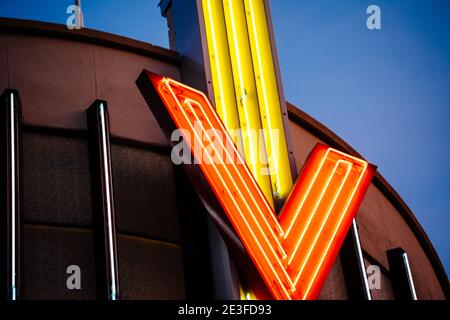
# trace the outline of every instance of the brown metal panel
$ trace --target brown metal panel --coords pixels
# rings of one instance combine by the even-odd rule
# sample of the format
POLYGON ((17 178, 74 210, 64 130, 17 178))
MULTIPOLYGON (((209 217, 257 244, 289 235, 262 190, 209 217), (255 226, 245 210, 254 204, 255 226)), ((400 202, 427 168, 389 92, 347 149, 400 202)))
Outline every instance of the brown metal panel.
POLYGON ((381 289, 372 289, 371 292, 374 301, 375 300, 394 300, 395 298, 393 294, 393 293, 392 285, 390 277, 389 279, 386 274, 382 272, 381 275, 381 289))
POLYGON ((8 77, 7 60, 7 49, 6 36, 4 33, 0 33, 0 92, 9 87, 8 77))
POLYGON ((170 63, 133 53, 112 48, 58 38, 54 38, 8 33, 5 36, 9 53, 8 66, 11 84, 21 89, 24 107, 24 118, 26 123, 35 125, 71 129, 86 129, 86 121, 84 115, 85 106, 97 98, 107 98, 110 106, 111 130, 113 135, 149 143, 167 145, 153 117, 133 84, 141 69, 146 68, 179 79, 178 67, 170 63))
POLYGON ((24 192, 23 215, 25 223, 33 223, 87 227, 93 227, 92 217, 91 194, 89 164, 89 158, 87 138, 73 137, 32 131, 29 127, 25 127, 23 135, 23 166, 24 192))
MULTIPOLYGON (((373 300, 395 300, 394 295, 390 277, 389 276, 389 271, 384 267, 379 265, 378 262, 374 261, 373 258, 370 258, 370 262, 366 257, 364 260, 366 268, 372 265, 376 265, 380 267, 380 285, 378 288, 374 286, 370 289, 373 300)), ((376 284, 374 279, 372 284, 376 284)))
POLYGON ((95 283, 94 250, 94 242, 92 229, 56 227, 41 225, 26 225, 24 227, 24 243, 23 258, 24 262, 23 279, 23 298, 26 300, 71 299, 95 299, 96 288, 95 283), (68 289, 67 284, 67 278, 71 275, 67 273, 67 268, 71 265, 76 265, 80 267, 80 271, 81 289, 68 289))
POLYGON ((407 251, 410 258, 411 267, 416 284, 417 294, 420 299, 444 299, 445 296, 434 269, 430 261, 416 236, 404 219, 386 197, 381 193, 379 189, 372 185, 369 189, 358 213, 358 219, 360 228, 361 240, 362 245, 365 251, 369 253, 384 269, 389 269, 386 253, 389 249, 401 246, 407 251))
POLYGON ((319 300, 349 300, 349 297, 347 293, 348 290, 346 285, 346 281, 344 275, 344 269, 342 263, 342 259, 340 255, 338 255, 334 264, 330 272, 319 296, 319 300))
POLYGON ((320 139, 309 132, 297 124, 291 121, 289 124, 290 126, 290 131, 293 138, 292 143, 293 151, 295 155, 296 165, 297 168, 300 169, 302 168, 308 156, 318 142, 325 143, 320 139))
POLYGON ((95 78, 93 52, 91 45, 66 40, 11 34, 7 34, 8 53, 8 67, 10 78, 10 85, 20 89, 23 106, 23 116, 26 123, 63 128, 86 129, 86 123, 84 110, 95 98, 95 78))
POLYGON ((393 210, 391 210, 386 213, 386 218, 389 222, 387 225, 389 235, 390 249, 401 247, 407 252, 409 263, 417 294, 417 298, 420 300, 429 299, 445 299, 445 295, 441 288, 437 277, 430 262, 417 239, 409 227, 401 216, 393 210))
POLYGON ((184 299, 185 295, 181 248, 177 245, 142 238, 123 235, 118 234, 119 260, 119 266, 121 277, 121 299, 184 299))
POLYGON ((172 163, 168 154, 160 154, 141 148, 112 144, 111 152, 114 181, 114 193, 117 229, 120 232, 178 243, 180 239, 174 175, 172 163))
POLYGON ((171 77, 175 79, 179 79, 178 69, 172 65, 156 60, 126 52, 104 47, 97 46, 93 49, 95 54, 96 94, 99 99, 107 99, 109 110, 111 126, 111 134, 116 136, 123 137, 149 143, 167 145, 167 142, 162 133, 152 113, 146 105, 144 100, 137 89, 134 83, 141 71, 145 68, 171 77))
POLYGON ((380 263, 383 267, 387 268, 387 258, 385 253, 389 248, 389 236, 387 228, 386 207, 389 203, 376 187, 372 184, 369 188, 359 210, 357 215, 361 239, 361 244, 364 250, 367 252, 380 263))
POLYGON ((0 17, 0 28, 7 33, 11 33, 37 35, 48 37, 64 39, 99 45, 118 49, 157 59, 163 61, 176 65, 179 61, 179 53, 144 42, 113 34, 87 28, 83 28, 79 30, 74 29, 70 30, 63 24, 59 24, 29 20, 0 17))

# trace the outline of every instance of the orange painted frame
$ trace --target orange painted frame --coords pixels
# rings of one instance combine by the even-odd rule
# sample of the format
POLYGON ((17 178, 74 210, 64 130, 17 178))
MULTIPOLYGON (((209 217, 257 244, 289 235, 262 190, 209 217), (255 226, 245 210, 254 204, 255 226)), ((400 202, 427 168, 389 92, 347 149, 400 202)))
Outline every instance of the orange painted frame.
POLYGON ((375 166, 322 144, 318 144, 310 155, 279 217, 276 216, 238 151, 233 141, 208 99, 203 93, 171 79, 144 71, 144 77, 148 77, 159 95, 176 127, 184 130, 184 140, 188 145, 202 172, 220 203, 269 289, 275 299, 313 299, 317 298, 337 255, 348 230, 375 173, 375 166), (220 133, 221 139, 211 137, 211 132, 220 133), (210 160, 205 162, 205 157, 210 160))

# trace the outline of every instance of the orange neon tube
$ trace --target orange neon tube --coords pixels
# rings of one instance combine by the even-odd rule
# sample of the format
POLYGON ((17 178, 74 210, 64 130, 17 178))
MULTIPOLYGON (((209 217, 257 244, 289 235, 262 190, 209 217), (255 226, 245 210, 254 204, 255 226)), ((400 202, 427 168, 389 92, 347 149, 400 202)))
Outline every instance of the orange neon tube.
POLYGON ((203 93, 171 79, 147 73, 177 128, 182 128, 184 137, 204 176, 208 182, 269 289, 275 299, 313 299, 317 298, 336 257, 375 171, 375 167, 362 160, 328 147, 319 143, 311 153, 278 218, 261 190, 219 117, 207 98, 203 93))

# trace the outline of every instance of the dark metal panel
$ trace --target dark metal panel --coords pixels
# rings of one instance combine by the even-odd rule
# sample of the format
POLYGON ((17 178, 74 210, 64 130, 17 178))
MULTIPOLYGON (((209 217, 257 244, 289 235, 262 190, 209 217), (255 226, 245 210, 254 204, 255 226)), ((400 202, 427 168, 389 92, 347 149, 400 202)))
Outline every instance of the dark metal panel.
POLYGON ((221 236, 219 231, 211 219, 208 219, 208 224, 210 247, 210 253, 213 258, 212 261, 212 273, 215 280, 214 295, 217 300, 238 300, 240 295, 239 290, 239 279, 237 273, 233 268, 236 268, 230 256, 225 242, 221 236))
POLYGON ((179 167, 175 167, 175 182, 177 202, 180 226, 180 237, 182 249, 186 296, 187 300, 210 300, 214 295, 214 288, 211 263, 210 247, 208 233, 204 231, 208 229, 208 218, 205 214, 204 206, 194 190, 184 171, 179 167))
POLYGON ((387 255, 388 259, 390 277, 391 279, 395 297, 398 300, 417 300, 417 296, 407 254, 401 247, 393 249, 387 251, 387 255))
POLYGON ((96 296, 96 280, 94 254, 94 237, 92 228, 67 227, 23 223, 23 265, 21 299, 28 300, 94 300, 96 296), (73 285, 75 275, 80 287, 72 287, 68 284, 73 285), (68 267, 78 267, 78 271, 74 271, 68 267))
POLYGON ((347 292, 350 300, 372 300, 371 294, 368 281, 362 250, 360 242, 357 224, 355 218, 352 224, 341 248, 340 252, 342 260, 343 270, 346 282, 347 292))
POLYGON ((146 237, 179 244, 179 225, 177 211, 173 167, 169 156, 156 153, 148 150, 121 145, 117 145, 112 141, 111 149, 112 155, 112 167, 114 178, 114 201, 116 217, 116 228, 118 233, 123 233, 146 237))
POLYGON ((96 100, 87 111, 87 119, 88 123, 92 189, 95 230, 96 258, 97 276, 97 292, 100 299, 119 300, 119 277, 118 268, 114 205, 109 132, 109 121, 106 101, 96 100))
POLYGON ((0 254, 1 264, 0 274, 1 280, 1 297, 10 300, 16 300, 20 297, 21 281, 21 168, 21 105, 18 92, 14 90, 5 90, 2 95, 1 99, 0 116, 1 140, 0 144, 1 172, 0 176, 1 182, 0 198, 1 230, 0 240, 1 244, 1 250, 0 254))
MULTIPOLYGON (((185 299, 185 292, 181 249, 179 245, 167 243, 167 242, 132 236, 124 235, 119 233, 117 238, 119 246, 119 263, 121 282, 121 300, 160 299, 164 300, 169 299, 180 300, 185 299)), ((159 317, 150 317, 159 319, 159 317)))
POLYGON ((81 137, 64 133, 39 130, 25 126, 23 127, 22 140, 23 149, 22 158, 23 168, 22 172, 23 180, 23 196, 22 213, 23 223, 72 226, 77 227, 93 227, 92 210, 91 178, 89 172, 89 155, 87 134, 81 137))

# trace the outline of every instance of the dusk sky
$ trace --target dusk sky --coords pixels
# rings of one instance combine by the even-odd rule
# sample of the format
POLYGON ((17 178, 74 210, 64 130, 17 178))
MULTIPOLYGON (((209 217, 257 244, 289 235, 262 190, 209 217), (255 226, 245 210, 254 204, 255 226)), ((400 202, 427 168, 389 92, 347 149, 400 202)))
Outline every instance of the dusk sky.
MULTIPOLYGON (((434 244, 448 273, 450 269, 450 244, 449 240, 450 204, 450 7, 450 0, 320 0, 271 0, 272 13, 286 99, 311 115, 340 136, 371 162, 378 165, 378 169, 403 198, 415 214, 434 244), (367 7, 376 3, 381 9, 381 30, 370 30, 366 27, 367 7)), ((168 48, 167 27, 154 0, 82 0, 86 27, 122 35, 168 48)), ((58 0, 26 1, 22 0, 0 0, 0 16, 46 21, 65 24, 67 18, 66 9, 74 1, 58 0)))

